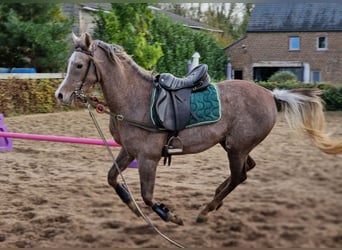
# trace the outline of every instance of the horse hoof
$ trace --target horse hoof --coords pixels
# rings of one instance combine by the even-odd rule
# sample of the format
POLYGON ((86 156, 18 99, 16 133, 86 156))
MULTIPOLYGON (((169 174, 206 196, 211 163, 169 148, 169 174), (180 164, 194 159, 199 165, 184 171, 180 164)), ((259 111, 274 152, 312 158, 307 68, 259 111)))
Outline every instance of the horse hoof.
POLYGON ((219 209, 219 207, 220 209, 223 204, 222 200, 216 208, 217 211, 219 209))
POLYGON ((199 215, 196 220, 197 223, 204 223, 208 221, 208 217, 203 215, 199 215))
POLYGON ((170 219, 170 222, 172 222, 178 225, 179 225, 183 226, 184 224, 181 218, 179 218, 175 215, 172 215, 170 219))
POLYGON ((131 202, 127 203, 127 205, 131 210, 132 211, 138 216, 136 217, 140 217, 141 215, 133 201, 129 201, 131 202))

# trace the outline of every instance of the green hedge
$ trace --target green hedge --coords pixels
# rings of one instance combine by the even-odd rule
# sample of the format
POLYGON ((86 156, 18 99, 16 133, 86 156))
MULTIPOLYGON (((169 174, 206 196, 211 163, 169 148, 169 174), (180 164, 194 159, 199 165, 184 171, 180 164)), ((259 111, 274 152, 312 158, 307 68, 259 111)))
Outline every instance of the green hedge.
MULTIPOLYGON (((22 79, 14 79, 0 80, 0 112, 6 116, 12 116, 24 114, 45 113, 68 110, 73 109, 81 107, 79 106, 71 107, 62 106, 55 100, 54 93, 62 80, 60 79, 38 79, 34 80, 22 79)), ((292 81, 288 81, 283 83, 258 82, 259 85, 271 90, 275 88, 283 89, 304 88, 318 88, 324 90, 322 97, 325 102, 325 106, 326 110, 337 110, 342 111, 342 84, 333 85, 320 83, 318 84, 305 84, 292 81)))
POLYGON ((281 83, 277 82, 258 82, 256 83, 268 89, 273 90, 274 88, 283 89, 306 88, 318 88, 324 90, 323 94, 321 96, 325 103, 325 109, 328 111, 342 111, 342 84, 337 84, 313 83, 309 83, 309 84, 297 82, 298 81, 286 81, 281 83))
POLYGON ((36 79, 32 80, 26 79, 18 79, 14 78, 12 79, 0 80, 0 112, 6 116, 13 116, 23 114, 42 113, 46 113, 71 109, 61 105, 55 100, 54 93, 57 88, 62 80, 60 79, 36 79))

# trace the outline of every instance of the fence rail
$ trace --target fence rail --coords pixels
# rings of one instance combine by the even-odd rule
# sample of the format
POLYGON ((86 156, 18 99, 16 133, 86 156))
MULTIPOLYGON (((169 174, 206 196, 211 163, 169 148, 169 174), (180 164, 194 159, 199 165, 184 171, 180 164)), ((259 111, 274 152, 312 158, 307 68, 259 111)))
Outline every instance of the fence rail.
POLYGON ((64 73, 1 73, 0 75, 0 79, 9 79, 13 78, 22 79, 62 79, 64 78, 66 74, 64 73))

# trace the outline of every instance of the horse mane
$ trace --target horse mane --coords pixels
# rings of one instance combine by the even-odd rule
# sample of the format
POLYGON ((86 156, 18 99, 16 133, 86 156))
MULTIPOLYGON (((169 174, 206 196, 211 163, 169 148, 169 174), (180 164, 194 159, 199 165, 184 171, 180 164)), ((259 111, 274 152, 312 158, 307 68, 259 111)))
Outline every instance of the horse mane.
POLYGON ((127 62, 138 74, 140 76, 144 79, 148 81, 153 81, 154 77, 151 72, 144 69, 135 62, 125 51, 121 46, 115 44, 111 44, 104 42, 100 40, 94 40, 91 45, 91 51, 94 52, 98 47, 105 51, 107 55, 108 58, 116 65, 117 65, 121 67, 123 62, 127 62))

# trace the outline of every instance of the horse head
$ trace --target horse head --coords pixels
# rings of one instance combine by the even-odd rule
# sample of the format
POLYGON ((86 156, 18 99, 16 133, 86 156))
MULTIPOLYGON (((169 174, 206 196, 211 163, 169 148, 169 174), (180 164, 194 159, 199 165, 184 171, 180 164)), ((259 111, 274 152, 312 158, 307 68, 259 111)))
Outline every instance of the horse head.
POLYGON ((87 92, 95 83, 99 81, 98 73, 96 67, 94 57, 94 52, 91 47, 92 47, 92 40, 89 34, 85 33, 78 37, 73 33, 72 35, 74 46, 74 51, 70 57, 68 61, 68 66, 66 75, 64 79, 58 88, 55 93, 55 97, 61 102, 65 104, 70 104, 77 95, 79 93, 87 92))

